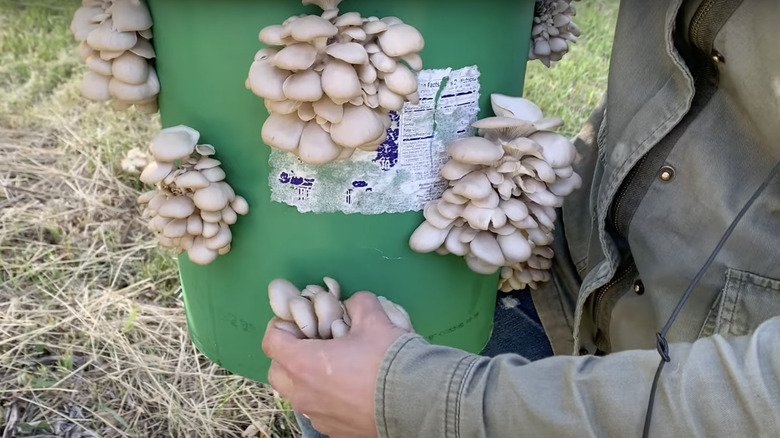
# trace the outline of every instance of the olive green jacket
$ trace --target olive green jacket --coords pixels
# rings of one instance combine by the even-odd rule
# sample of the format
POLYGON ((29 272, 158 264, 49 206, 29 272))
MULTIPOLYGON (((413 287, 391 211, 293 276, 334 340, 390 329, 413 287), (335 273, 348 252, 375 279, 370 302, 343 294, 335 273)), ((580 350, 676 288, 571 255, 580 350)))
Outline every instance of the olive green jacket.
MULTIPOLYGON (((780 57, 774 24, 780 20, 780 2, 769 0, 722 1, 716 0, 623 0, 619 11, 606 97, 576 141, 580 157, 576 169, 587 183, 565 200, 556 229, 554 279, 532 294, 556 356, 532 363, 512 354, 491 359, 429 344, 412 333, 399 339, 385 356, 375 392, 377 428, 380 437, 583 437, 641 436, 652 382, 659 360, 655 339, 684 292, 735 217, 780 157, 780 57)), ((780 435, 780 183, 776 177, 749 209, 686 302, 667 335, 671 359, 660 376, 650 436, 755 437, 780 435)))

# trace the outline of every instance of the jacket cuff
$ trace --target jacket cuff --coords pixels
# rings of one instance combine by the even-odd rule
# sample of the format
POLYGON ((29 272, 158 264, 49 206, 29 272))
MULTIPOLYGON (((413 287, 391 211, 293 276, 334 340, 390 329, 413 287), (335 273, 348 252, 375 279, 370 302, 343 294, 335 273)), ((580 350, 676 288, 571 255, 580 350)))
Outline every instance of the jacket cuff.
POLYGON ((463 383, 473 365, 481 358, 457 349, 429 344, 419 335, 410 333, 402 336, 387 350, 379 370, 375 391, 375 414, 377 431, 380 438, 423 436, 432 438, 456 436, 459 417, 459 404, 463 383))

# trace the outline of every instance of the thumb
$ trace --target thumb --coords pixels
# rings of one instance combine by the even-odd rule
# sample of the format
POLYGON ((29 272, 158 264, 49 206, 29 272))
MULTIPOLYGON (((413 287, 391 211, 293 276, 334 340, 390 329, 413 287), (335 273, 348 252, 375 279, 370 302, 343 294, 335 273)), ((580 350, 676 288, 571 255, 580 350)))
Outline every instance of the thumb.
POLYGON ((384 325, 389 327, 393 326, 390 320, 384 311, 382 306, 376 296, 370 292, 362 291, 364 292, 357 292, 344 302, 351 321, 351 330, 361 330, 366 328, 384 325))

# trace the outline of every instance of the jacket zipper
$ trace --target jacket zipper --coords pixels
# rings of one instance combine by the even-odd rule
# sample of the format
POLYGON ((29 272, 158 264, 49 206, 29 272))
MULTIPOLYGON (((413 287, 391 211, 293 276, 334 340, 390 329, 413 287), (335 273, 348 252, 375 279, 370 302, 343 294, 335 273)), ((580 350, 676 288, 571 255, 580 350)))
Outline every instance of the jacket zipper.
POLYGON ((617 194, 612 216, 613 218, 613 228, 620 234, 625 235, 624 230, 619 229, 619 221, 620 207, 638 171, 647 158, 647 153, 634 166, 627 177, 625 181, 621 184, 621 188, 617 194))
POLYGON ((717 2, 717 0, 704 0, 703 4, 698 9, 696 13, 692 19, 689 31, 689 39, 692 45, 701 47, 700 44, 702 41, 701 30, 705 17, 707 17, 710 11, 717 2))
POLYGON ((597 293, 594 302, 594 323, 598 324, 598 321, 596 321, 600 313, 600 305, 604 297, 609 290, 624 280, 633 269, 633 262, 632 262, 618 273, 613 279, 599 289, 597 293))

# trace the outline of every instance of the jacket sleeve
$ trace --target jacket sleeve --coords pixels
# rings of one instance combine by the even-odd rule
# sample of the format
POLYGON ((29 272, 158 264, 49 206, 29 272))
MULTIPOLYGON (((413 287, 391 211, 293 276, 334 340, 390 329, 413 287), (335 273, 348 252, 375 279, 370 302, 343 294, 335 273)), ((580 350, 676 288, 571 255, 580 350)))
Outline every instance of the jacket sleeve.
MULTIPOLYGON (((413 437, 576 437, 608 437, 641 436, 652 381, 660 359, 656 351, 628 351, 602 356, 556 356, 533 362, 512 354, 485 358, 447 347, 430 345, 417 335, 409 334, 399 339, 386 354, 378 377, 375 396, 377 429, 380 438, 413 437)), ((670 346, 671 360, 664 368, 659 383, 650 431, 650 437, 680 436, 713 437, 749 436, 776 436, 780 427, 780 316, 765 322, 750 336, 727 339, 716 336, 670 346)))

